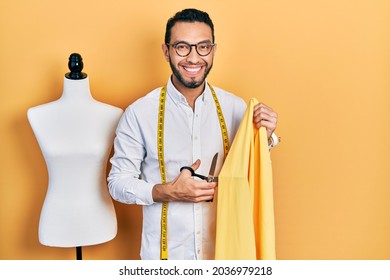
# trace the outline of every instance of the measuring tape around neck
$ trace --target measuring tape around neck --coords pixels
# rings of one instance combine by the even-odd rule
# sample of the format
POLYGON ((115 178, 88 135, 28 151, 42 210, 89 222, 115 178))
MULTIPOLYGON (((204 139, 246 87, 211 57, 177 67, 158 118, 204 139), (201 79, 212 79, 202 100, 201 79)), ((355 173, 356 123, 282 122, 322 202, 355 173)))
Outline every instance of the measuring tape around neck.
MULTIPOLYGON (((166 85, 161 89, 160 94, 159 110, 158 119, 158 134, 157 141, 158 155, 158 159, 162 184, 166 184, 166 176, 164 158, 164 120, 165 112, 166 90, 166 85)), ((168 233, 167 222, 168 206, 168 202, 162 202, 161 223, 161 230, 160 253, 160 260, 168 260, 168 233)), ((224 146, 224 157, 226 158, 229 149, 229 145, 228 134, 226 125, 222 111, 217 97, 215 92, 212 86, 208 84, 211 90, 212 95, 215 102, 218 117, 221 130, 223 146, 224 146)))

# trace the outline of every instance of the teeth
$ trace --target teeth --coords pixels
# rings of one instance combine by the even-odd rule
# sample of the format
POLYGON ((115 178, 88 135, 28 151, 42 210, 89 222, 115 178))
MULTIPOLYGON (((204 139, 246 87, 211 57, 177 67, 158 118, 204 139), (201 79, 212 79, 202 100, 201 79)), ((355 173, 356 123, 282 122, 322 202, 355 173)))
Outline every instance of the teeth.
POLYGON ((188 68, 184 67, 186 71, 191 72, 196 72, 200 70, 201 68, 202 67, 194 68, 188 68))

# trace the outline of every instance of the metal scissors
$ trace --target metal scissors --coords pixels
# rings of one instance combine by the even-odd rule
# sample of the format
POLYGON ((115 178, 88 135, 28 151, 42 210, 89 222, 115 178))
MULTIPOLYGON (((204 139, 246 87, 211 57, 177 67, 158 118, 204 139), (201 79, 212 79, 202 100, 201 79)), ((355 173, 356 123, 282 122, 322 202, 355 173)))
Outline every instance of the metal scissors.
POLYGON ((215 177, 214 175, 217 161, 218 155, 218 151, 213 157, 208 176, 201 175, 196 173, 195 172, 190 166, 185 166, 181 167, 180 172, 184 169, 186 169, 190 171, 192 176, 197 177, 208 182, 218 182, 218 177, 215 177))
MULTIPOLYGON (((197 177, 208 182, 218 182, 218 177, 214 177, 216 165, 217 164, 218 152, 213 157, 208 176, 201 175, 196 173, 195 172, 190 166, 185 166, 181 167, 180 172, 184 169, 186 169, 190 171, 192 176, 197 177)), ((206 202, 211 202, 214 200, 209 200, 206 202)))

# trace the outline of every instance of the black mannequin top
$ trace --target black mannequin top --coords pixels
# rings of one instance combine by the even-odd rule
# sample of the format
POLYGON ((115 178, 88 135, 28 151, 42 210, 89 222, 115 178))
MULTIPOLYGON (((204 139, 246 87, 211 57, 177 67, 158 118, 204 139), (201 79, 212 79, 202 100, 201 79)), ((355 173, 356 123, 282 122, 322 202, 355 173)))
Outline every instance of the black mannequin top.
POLYGON ((71 72, 66 73, 65 76, 66 78, 74 80, 85 79, 87 76, 87 74, 82 72, 82 70, 84 66, 82 58, 80 54, 76 53, 72 53, 69 58, 68 67, 70 71, 71 72))

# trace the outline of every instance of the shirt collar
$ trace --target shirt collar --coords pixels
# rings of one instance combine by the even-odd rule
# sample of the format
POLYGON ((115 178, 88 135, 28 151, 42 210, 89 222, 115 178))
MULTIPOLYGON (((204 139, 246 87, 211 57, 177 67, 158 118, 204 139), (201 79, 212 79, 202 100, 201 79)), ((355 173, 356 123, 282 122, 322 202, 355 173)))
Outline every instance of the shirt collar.
MULTIPOLYGON (((167 93, 173 101, 177 104, 181 102, 183 102, 187 103, 186 99, 183 94, 179 92, 173 84, 171 78, 171 76, 168 80, 167 85, 167 93)), ((197 98, 200 98, 203 102, 207 100, 212 97, 210 88, 206 79, 206 85, 204 90, 200 96, 197 98)))

